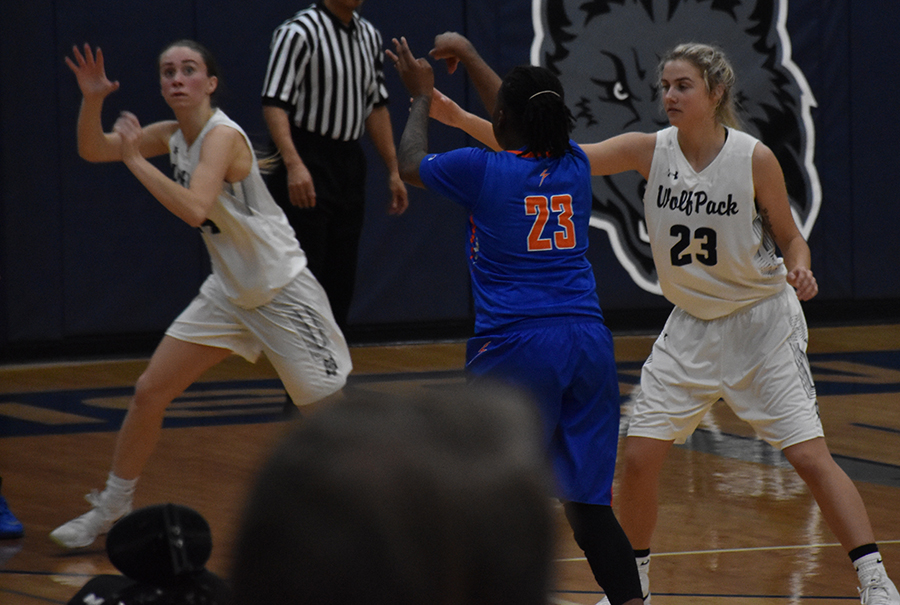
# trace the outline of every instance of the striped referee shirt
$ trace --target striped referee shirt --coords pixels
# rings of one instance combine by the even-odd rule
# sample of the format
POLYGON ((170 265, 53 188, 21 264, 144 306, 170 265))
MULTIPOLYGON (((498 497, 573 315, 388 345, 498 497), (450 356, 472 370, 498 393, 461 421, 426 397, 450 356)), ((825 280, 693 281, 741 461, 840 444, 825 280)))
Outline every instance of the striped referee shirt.
POLYGON ((286 21, 275 30, 262 94, 263 104, 279 106, 286 110, 294 124, 300 129, 342 141, 357 140, 364 134, 366 120, 374 107, 386 104, 388 96, 383 69, 382 36, 372 24, 356 14, 347 26, 323 6, 313 4, 286 21))

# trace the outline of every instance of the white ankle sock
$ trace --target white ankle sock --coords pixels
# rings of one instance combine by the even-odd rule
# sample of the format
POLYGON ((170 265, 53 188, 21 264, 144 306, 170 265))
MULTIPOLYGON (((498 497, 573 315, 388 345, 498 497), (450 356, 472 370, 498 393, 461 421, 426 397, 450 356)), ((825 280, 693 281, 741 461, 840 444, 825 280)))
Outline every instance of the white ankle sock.
POLYGON ((649 603, 649 597, 650 593, 649 584, 649 571, 650 557, 649 555, 645 557, 635 557, 636 562, 638 569, 642 592, 645 599, 645 603, 649 603))
POLYGON ((109 474, 103 494, 104 499, 112 508, 122 508, 132 502, 138 478, 130 480, 123 479, 117 476, 111 471, 109 474))
POLYGON ((886 575, 880 552, 876 552, 865 555, 855 560, 853 563, 858 575, 861 585, 865 586, 870 578, 878 571, 886 575))

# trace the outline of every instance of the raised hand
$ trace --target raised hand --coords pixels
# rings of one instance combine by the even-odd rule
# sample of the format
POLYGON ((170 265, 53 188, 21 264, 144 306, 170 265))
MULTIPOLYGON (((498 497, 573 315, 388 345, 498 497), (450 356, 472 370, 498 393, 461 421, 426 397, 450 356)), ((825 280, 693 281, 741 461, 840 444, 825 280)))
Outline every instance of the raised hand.
POLYGON ((492 115, 496 98, 502 82, 500 78, 478 53, 470 41, 463 36, 455 32, 445 32, 435 37, 434 47, 429 54, 433 59, 446 61, 448 72, 453 73, 460 63, 464 65, 488 113, 492 115))
POLYGON ((469 40, 463 36, 455 32, 445 32, 435 37, 434 48, 428 53, 434 60, 445 60, 448 73, 454 73, 461 61, 477 53, 469 40))
POLYGON ((395 47, 396 54, 387 49, 384 53, 393 61, 403 82, 412 97, 423 95, 431 96, 434 85, 434 75, 431 65, 423 58, 416 59, 411 52, 405 37, 401 37, 399 41, 395 38, 392 40, 395 47))
POLYGON ((98 47, 95 54, 89 44, 85 43, 83 55, 76 46, 73 46, 73 58, 65 57, 65 62, 75 75, 82 94, 87 98, 95 97, 102 99, 119 89, 119 81, 110 81, 105 74, 104 60, 102 50, 98 47))

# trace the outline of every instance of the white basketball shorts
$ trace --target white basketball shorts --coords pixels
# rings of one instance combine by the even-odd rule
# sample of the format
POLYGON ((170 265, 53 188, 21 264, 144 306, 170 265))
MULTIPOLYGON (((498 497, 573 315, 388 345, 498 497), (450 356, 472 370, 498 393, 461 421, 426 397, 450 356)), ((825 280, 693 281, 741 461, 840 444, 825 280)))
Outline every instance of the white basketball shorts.
POLYGON ((808 338, 805 318, 793 288, 787 286, 783 292, 724 317, 711 320, 701 320, 675 307, 642 369, 640 391, 635 400, 627 434, 683 443, 715 402, 722 398, 738 417, 750 424, 760 438, 780 449, 824 435, 816 399, 815 389, 806 353, 808 338))
POLYGON ((278 374, 294 403, 300 405, 312 403, 341 390, 352 367, 350 353, 343 335, 334 319, 324 290, 308 269, 304 269, 294 280, 281 289, 270 302, 252 309, 245 309, 230 302, 216 285, 216 280, 211 277, 203 286, 200 293, 176 319, 166 332, 169 336, 192 343, 228 349, 254 363, 263 351, 278 374))

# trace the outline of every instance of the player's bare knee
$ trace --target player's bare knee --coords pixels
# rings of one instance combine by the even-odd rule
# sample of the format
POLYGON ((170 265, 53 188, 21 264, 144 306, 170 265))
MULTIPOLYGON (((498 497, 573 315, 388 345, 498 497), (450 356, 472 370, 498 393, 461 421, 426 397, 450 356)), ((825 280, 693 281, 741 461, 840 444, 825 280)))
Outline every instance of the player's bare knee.
POLYGON ((789 462, 803 479, 807 481, 815 481, 817 477, 825 476, 839 468, 822 440, 814 439, 784 448, 783 453, 789 462))
POLYGON ((133 397, 130 404, 131 407, 140 409, 146 411, 154 410, 163 412, 171 401, 171 398, 167 396, 162 384, 160 384, 145 373, 140 376, 136 383, 133 397))
POLYGON ((638 479, 651 479, 658 475, 664 462, 671 443, 638 437, 627 437, 625 443, 622 454, 622 461, 626 475, 638 479))

